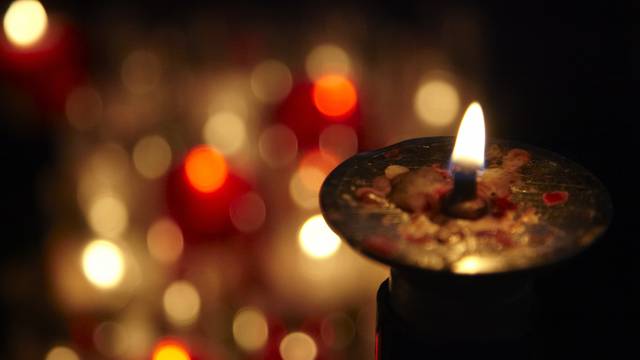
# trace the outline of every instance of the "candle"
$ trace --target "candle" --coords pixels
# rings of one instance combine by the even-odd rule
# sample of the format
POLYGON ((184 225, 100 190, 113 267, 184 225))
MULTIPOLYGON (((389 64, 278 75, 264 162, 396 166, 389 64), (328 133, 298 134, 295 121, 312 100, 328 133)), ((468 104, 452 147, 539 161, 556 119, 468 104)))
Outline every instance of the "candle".
POLYGON ((321 189, 320 201, 323 214, 329 226, 360 253, 391 266, 391 278, 381 285, 378 294, 378 359, 399 358, 421 351, 435 356, 504 355, 523 346, 532 302, 531 281, 537 271, 567 261, 593 243, 607 229, 611 215, 611 202, 606 190, 597 178, 579 165, 559 155, 527 145, 508 141, 488 140, 486 146, 481 106, 474 103, 467 110, 456 140, 449 137, 417 138, 354 156, 341 164, 328 176, 321 189))

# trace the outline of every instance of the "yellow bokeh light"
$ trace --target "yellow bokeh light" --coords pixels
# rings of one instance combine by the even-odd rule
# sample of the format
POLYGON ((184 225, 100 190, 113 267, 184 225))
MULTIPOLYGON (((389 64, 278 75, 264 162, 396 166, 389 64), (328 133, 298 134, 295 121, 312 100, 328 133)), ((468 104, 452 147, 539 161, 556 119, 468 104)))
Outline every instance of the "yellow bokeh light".
POLYGON ((185 327, 194 323, 198 317, 200 312, 201 302, 199 293, 193 285, 186 281, 176 281, 165 290, 163 298, 163 305, 167 319, 172 325, 179 327, 185 327))
POLYGON ((315 341, 308 335, 302 332, 294 332, 287 335, 281 342, 279 348, 280 356, 281 354, 283 360, 312 360, 316 358, 318 350, 315 341))
POLYGON ((179 258, 183 250, 183 235, 179 226, 172 220, 168 218, 161 218, 154 222, 149 228, 147 234, 147 245, 150 255, 161 263, 173 263, 179 258))
POLYGON ((137 50, 127 56, 122 65, 121 75, 123 83, 130 92, 136 94, 142 94, 147 93, 156 87, 160 80, 162 71, 161 62, 155 54, 145 50, 137 50))
POLYGON ((307 219, 300 229, 298 236, 298 241, 301 248, 305 254, 313 258, 320 259, 327 258, 335 254, 338 250, 341 244, 341 240, 329 227, 321 215, 317 214, 307 219))
POLYGON ((190 360, 191 358, 189 354, 183 345, 177 342, 173 341, 164 341, 157 345, 153 352, 152 360, 190 360))
POLYGON ((460 125, 451 157, 452 162, 456 165, 467 168, 475 169, 482 168, 484 164, 485 138, 485 128, 483 112, 479 103, 473 102, 467 109, 460 125))
POLYGON ((357 152, 358 144, 358 138, 356 133, 351 127, 339 124, 335 124, 328 127, 322 131, 319 137, 319 146, 320 150, 324 155, 332 157, 338 160, 343 160, 353 155, 357 152))
POLYGON ((332 44, 324 44, 316 47, 309 53, 306 59, 306 70, 308 75, 312 80, 316 80, 323 76, 328 74, 343 75, 351 74, 351 62, 347 53, 341 48, 332 44))
POLYGON ((316 209, 319 205, 319 188, 326 175, 320 170, 314 167, 302 167, 294 172, 290 180, 289 187, 289 194, 296 205, 304 209, 316 209))
POLYGON ((418 117, 427 125, 435 127, 445 127, 452 123, 459 111, 460 101, 458 92, 453 85, 443 80, 433 80, 424 83, 419 87, 415 95, 414 102, 414 109, 418 117))
POLYGON ((230 219, 235 227, 239 230, 246 233, 254 232, 260 228, 265 221, 266 213, 266 207, 264 202, 258 194, 254 192, 250 192, 233 201, 229 208, 230 219))
POLYGON ((234 317, 232 329, 234 338, 239 347, 248 352, 252 352, 261 349, 266 344, 269 333, 268 324, 266 318, 262 312, 255 308, 248 307, 238 311, 234 317))
POLYGON ((101 236, 114 238, 121 235, 128 225, 128 211, 122 200, 115 196, 110 194, 97 196, 91 203, 88 214, 88 221, 90 226, 95 233, 101 236))
POLYGON ((261 158, 270 166, 274 168, 279 168, 285 166, 290 163, 296 158, 298 149, 298 144, 296 135, 291 129, 284 125, 276 124, 264 130, 261 135, 258 142, 258 148, 261 158))
POLYGON ((103 103, 99 93, 94 88, 87 86, 83 86, 74 89, 66 98, 65 107, 65 112, 67 119, 72 126, 79 130, 84 130, 97 124, 101 119, 103 112, 103 103))
POLYGON ((84 250, 82 256, 82 265, 83 271, 87 279, 95 286, 106 289, 113 288, 120 284, 123 278, 125 270, 125 264, 122 252, 118 246, 111 242, 104 240, 94 240, 87 245, 84 250))
POLYGON ((44 35, 48 25, 48 19, 46 11, 40 2, 35 0, 15 0, 9 7, 4 17, 3 23, 5 34, 9 41, 16 46, 24 48, 33 45, 39 41, 44 35))
POLYGON ((247 131, 245 123, 241 117, 234 113, 225 111, 217 113, 211 116, 205 124, 202 131, 203 138, 206 143, 213 146, 221 152, 226 155, 237 153, 245 144, 247 135, 247 131))
POLYGON ((167 141, 162 137, 158 135, 150 135, 142 138, 138 141, 134 147, 132 155, 133 162, 136 169, 143 177, 150 179, 155 179, 160 177, 165 174, 171 164, 172 156, 171 148, 167 141))
POLYGON ((55 346, 46 354, 45 360, 80 360, 79 356, 71 349, 67 347, 61 346, 55 346))
POLYGON ((275 60, 266 60, 256 66, 251 75, 251 87, 254 94, 260 101, 267 103, 275 103, 285 98, 290 92, 292 85, 292 76, 287 66, 282 62, 275 60))

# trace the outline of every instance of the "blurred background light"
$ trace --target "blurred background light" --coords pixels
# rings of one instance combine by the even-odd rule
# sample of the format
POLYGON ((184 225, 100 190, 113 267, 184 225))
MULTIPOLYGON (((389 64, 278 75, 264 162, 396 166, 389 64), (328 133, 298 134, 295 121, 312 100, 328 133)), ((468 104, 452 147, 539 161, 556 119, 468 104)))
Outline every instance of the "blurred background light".
POLYGON ((186 348, 183 344, 177 341, 171 340, 163 340, 158 343, 154 349, 152 356, 152 360, 191 360, 189 353, 186 348))
POLYGON ((48 22, 47 14, 44 8, 40 2, 35 0, 15 0, 9 7, 4 17, 3 25, 6 36, 13 45, 20 47, 28 47, 38 42, 43 36, 47 30, 48 22))
POLYGON ((312 337, 303 332, 293 332, 284 337, 281 342, 279 348, 280 356, 281 354, 283 360, 312 360, 316 358, 318 351, 317 346, 312 337))
POLYGON ((157 135, 147 135, 138 140, 134 147, 132 155, 133 164, 138 172, 144 177, 150 179, 155 179, 164 175, 171 165, 172 157, 172 153, 171 148, 167 141, 161 136, 157 135))
POLYGON ((115 322, 107 321, 102 323, 94 330, 93 337, 93 341, 96 348, 102 355, 111 358, 120 358, 127 351, 128 343, 128 335, 124 327, 115 322))
POLYGON ((316 209, 319 205, 319 193, 316 188, 311 188, 307 185, 312 178, 313 183, 318 185, 322 183, 322 179, 324 179, 324 174, 319 170, 315 168, 303 168, 295 171, 293 175, 291 176, 289 184, 289 194, 294 203, 299 207, 303 209, 316 209), (307 179, 307 184, 302 179, 307 179))
POLYGON ((414 109, 418 118, 427 125, 435 127, 444 127, 450 125, 456 117, 459 111, 460 104, 460 100, 458 92, 452 84, 443 80, 432 80, 421 84, 415 94, 414 101, 414 109))
POLYGON ((281 124, 275 124, 265 129, 260 136, 258 143, 258 149, 261 157, 268 165, 274 168, 282 167, 290 163, 296 158, 298 149, 298 144, 296 136, 292 130, 286 126, 281 124))
POLYGON ((74 89, 67 97, 65 104, 65 112, 67 119, 72 126, 79 130, 85 130, 100 123, 103 113, 103 104, 101 96, 95 88, 88 86, 82 86, 74 89))
POLYGON ((169 264, 178 260, 183 250, 183 235, 179 226, 172 220, 169 218, 165 217, 157 220, 150 226, 147 232, 147 245, 149 252, 153 258, 162 263, 169 264))
POLYGON ((99 288, 108 289, 118 286, 122 281, 125 271, 125 264, 122 252, 118 246, 111 242, 104 240, 93 240, 85 248, 82 255, 82 265, 83 271, 87 279, 94 285, 99 288))
POLYGON ((354 339, 356 331, 354 321, 347 315, 339 313, 336 313, 329 316, 322 321, 321 328, 321 334, 323 342, 333 349, 337 350, 346 348, 354 339))
POLYGON ((277 103, 286 97, 291 90, 293 80, 289 68, 282 62, 275 60, 265 60, 256 66, 251 73, 251 88, 256 98, 265 103, 277 103))
POLYGON ((128 222, 128 211, 122 200, 114 195, 110 194, 103 194, 95 198, 90 205, 88 215, 88 221, 91 228, 95 233, 103 237, 114 238, 119 236, 126 229, 128 222))
POLYGON ((181 280, 172 283, 165 291, 163 297, 163 307, 168 321, 173 325, 177 327, 185 327, 194 323, 197 319, 199 315, 201 306, 201 301, 200 296, 196 288, 191 283, 181 280))
POLYGON ((225 160, 221 153, 213 147, 202 145, 194 148, 188 153, 185 159, 185 170, 187 178, 192 187, 201 192, 206 193, 210 193, 215 191, 223 185, 227 176, 227 165, 225 160))
POLYGON ((80 360, 79 356, 77 355, 75 351, 70 348, 62 346, 55 346, 45 355, 45 360, 80 360))
POLYGON ((264 314, 259 309, 251 307, 247 307, 239 310, 234 317, 232 328, 234 338, 238 346, 243 350, 247 352, 254 352, 264 347, 267 342, 269 334, 269 330, 267 320, 264 314))
POLYGON ((253 232, 259 229, 265 221, 266 215, 266 206, 262 198, 256 192, 249 192, 234 200, 231 204, 229 209, 230 219, 235 227, 242 232, 247 233, 253 232))
POLYGON ((305 221, 299 231, 298 237, 299 245, 306 255, 316 259, 321 259, 329 257, 336 253, 340 247, 341 241, 337 234, 335 234, 329 227, 320 213, 312 216, 305 221))
POLYGON ((358 98, 355 87, 351 81, 346 76, 334 74, 329 74, 318 78, 314 83, 312 93, 314 103, 319 112, 336 121, 341 120, 350 114, 355 108, 358 98))
POLYGON ((318 46, 311 50, 306 59, 306 70, 310 79, 317 80, 321 77, 328 74, 332 74, 347 75, 351 73, 351 62, 347 53, 341 48, 332 44, 324 44, 318 46))
POLYGON ((162 72, 161 62, 156 55, 149 51, 143 50, 136 50, 128 55, 122 63, 121 75, 122 81, 127 90, 134 94, 144 94, 154 89, 158 84, 161 78, 162 72))
POLYGON ((239 116, 233 112, 223 111, 210 116, 203 128, 202 133, 204 141, 208 144, 213 146, 225 155, 229 155, 237 153, 245 144, 247 135, 247 131, 245 121, 239 116))
POLYGON ((341 161, 346 159, 356 153, 358 149, 358 137, 353 128, 345 125, 335 124, 326 128, 320 133, 319 140, 319 148, 323 155, 334 158, 341 161))

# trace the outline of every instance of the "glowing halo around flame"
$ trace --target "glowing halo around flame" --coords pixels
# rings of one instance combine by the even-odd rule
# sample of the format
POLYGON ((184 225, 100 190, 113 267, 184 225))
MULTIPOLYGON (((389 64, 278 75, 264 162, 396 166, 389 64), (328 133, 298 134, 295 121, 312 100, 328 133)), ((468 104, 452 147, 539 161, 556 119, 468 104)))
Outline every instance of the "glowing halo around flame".
POLYGON ((485 129, 483 112, 479 102, 473 102, 468 107, 464 115, 458 131, 451 159, 454 166, 459 166, 463 168, 474 169, 479 169, 483 168, 485 147, 485 129))

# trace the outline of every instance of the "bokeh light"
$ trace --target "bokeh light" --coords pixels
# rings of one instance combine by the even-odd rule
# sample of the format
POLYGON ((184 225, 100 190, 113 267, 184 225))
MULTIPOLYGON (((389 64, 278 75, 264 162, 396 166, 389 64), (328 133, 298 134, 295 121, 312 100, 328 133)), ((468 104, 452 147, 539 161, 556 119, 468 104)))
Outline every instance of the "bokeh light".
POLYGON ((74 89, 67 97, 65 105, 65 112, 67 119, 72 126, 79 130, 85 130, 99 123, 102 117, 103 111, 103 104, 102 99, 97 90, 89 86, 82 86, 74 89))
POLYGON ((456 117, 459 111, 460 103, 459 93, 453 85, 443 80, 431 80, 420 85, 415 95, 414 102, 414 109, 418 117, 427 125, 435 127, 442 127, 450 125, 456 117))
POLYGON ((356 105, 358 96, 355 87, 351 81, 344 76, 335 74, 329 74, 321 77, 314 82, 312 93, 314 103, 319 112, 330 118, 338 121, 343 119, 353 111, 356 105))
POLYGON ((189 353, 185 345, 180 342, 173 340, 164 340, 159 342, 156 346, 153 351, 152 360, 191 360, 189 353))
POLYGON ((270 166, 274 168, 282 167, 290 163, 296 158, 298 149, 298 144, 296 136, 291 129, 284 125, 276 124, 264 130, 260 136, 258 143, 258 148, 261 158, 270 166))
POLYGON ((322 216, 323 215, 318 214, 312 216, 306 220, 300 229, 298 235, 298 243, 305 254, 316 259, 322 259, 327 258, 335 254, 340 247, 341 243, 339 236, 334 233, 329 227, 322 216))
POLYGON ((251 88, 255 96, 264 103, 275 103, 285 98, 291 90, 292 84, 292 76, 288 67, 282 62, 275 60, 266 60, 257 65, 253 70, 251 76, 251 88))
POLYGON ((122 65, 121 75, 123 84, 131 93, 138 94, 142 94, 147 93, 156 87, 160 80, 162 70, 161 63, 157 56, 150 51, 142 50, 136 50, 127 56, 122 65))
POLYGON ((75 351, 70 348, 63 346, 55 346, 45 355, 45 360, 80 360, 79 356, 77 355, 75 351))
POLYGON ((82 265, 83 271, 87 279, 94 285, 99 288, 108 289, 113 288, 120 284, 123 278, 125 271, 125 264, 123 254, 119 247, 113 243, 105 240, 94 240, 87 245, 84 250, 82 256, 82 265))
POLYGON ((323 155, 336 158, 338 160, 343 160, 355 154, 358 148, 358 137, 353 128, 345 125, 335 124, 324 129, 319 136, 319 147, 323 155))
POLYGON ((227 176, 227 165, 225 160, 221 153, 213 147, 202 145, 194 148, 188 153, 185 159, 185 170, 187 178, 192 187, 201 192, 206 193, 214 192, 222 186, 227 176))
POLYGON ((6 36, 13 45, 20 47, 28 47, 38 42, 44 35, 48 25, 48 20, 46 11, 40 2, 35 0, 15 0, 9 7, 4 17, 3 25, 6 36))
POLYGON ((319 193, 317 190, 310 188, 302 179, 307 179, 306 183, 310 183, 308 179, 315 179, 314 182, 320 186, 325 176, 322 172, 315 168, 303 168, 295 171, 290 180, 289 185, 289 194, 295 204, 302 209, 316 209, 319 205, 319 193))
POLYGON ((347 75, 351 73, 351 62, 347 53, 341 48, 332 44, 324 44, 316 47, 309 53, 306 59, 306 69, 309 79, 316 80, 324 75, 333 74, 347 75))
POLYGON ((213 146, 225 155, 230 155, 238 152, 244 145, 246 141, 247 133, 245 122, 241 117, 234 113, 225 111, 214 114, 208 119, 203 128, 202 133, 203 138, 206 143, 213 146))
POLYGON ((156 135, 148 135, 140 139, 135 145, 132 154, 132 160, 137 171, 144 177, 150 179, 155 179, 160 177, 165 174, 171 164, 172 156, 171 148, 167 141, 162 136, 156 135))
POLYGON ((88 215, 88 221, 90 226, 95 233, 101 236, 113 238, 119 236, 126 228, 128 224, 128 211, 122 200, 114 195, 110 194, 103 194, 95 198, 90 205, 88 215))
POLYGON ((318 351, 316 343, 310 336, 303 332, 293 332, 284 337, 280 344, 279 349, 280 354, 283 360, 312 360, 316 358, 318 351))
POLYGON ((267 320, 264 314, 259 309, 251 307, 239 309, 234 318, 232 328, 234 339, 240 348, 247 352, 253 352, 259 350, 266 344, 269 334, 269 330, 267 320))
POLYGON ((176 261, 182 253, 183 249, 183 235, 181 230, 175 222, 169 218, 160 218, 153 223, 149 228, 147 232, 147 245, 149 252, 153 258, 160 262, 168 264, 176 261))
POLYGON ((177 327, 185 327, 194 323, 199 316, 201 304, 200 296, 196 288, 191 283, 181 280, 172 283, 165 291, 163 297, 163 306, 168 321, 173 325, 177 327))
POLYGON ((230 218, 234 226, 239 230, 246 233, 250 233, 259 229, 265 221, 266 213, 266 206, 262 198, 256 192, 249 192, 234 200, 231 204, 229 210, 230 218))

